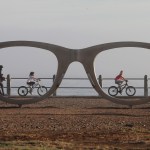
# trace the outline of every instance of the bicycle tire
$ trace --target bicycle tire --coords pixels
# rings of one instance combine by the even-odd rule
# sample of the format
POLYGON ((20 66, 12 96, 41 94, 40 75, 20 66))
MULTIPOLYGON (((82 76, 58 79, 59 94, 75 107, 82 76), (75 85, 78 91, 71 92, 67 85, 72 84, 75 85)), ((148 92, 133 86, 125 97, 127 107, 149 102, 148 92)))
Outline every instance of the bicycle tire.
POLYGON ((41 96, 47 93, 47 88, 44 86, 40 86, 42 87, 38 87, 37 92, 40 96, 41 96))
POLYGON ((112 86, 108 88, 108 91, 109 95, 114 96, 116 96, 118 93, 118 88, 116 86, 112 86))
POLYGON ((136 91, 135 87, 131 86, 128 86, 126 89, 126 94, 129 96, 134 96, 136 92, 136 91))
POLYGON ((21 96, 26 96, 28 93, 28 88, 24 86, 22 86, 18 88, 18 94, 21 96))

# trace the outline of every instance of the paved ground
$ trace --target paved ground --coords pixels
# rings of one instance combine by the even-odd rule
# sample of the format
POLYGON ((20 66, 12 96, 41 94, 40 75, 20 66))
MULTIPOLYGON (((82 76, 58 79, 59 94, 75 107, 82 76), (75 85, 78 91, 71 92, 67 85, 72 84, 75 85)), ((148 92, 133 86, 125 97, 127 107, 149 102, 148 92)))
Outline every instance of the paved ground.
POLYGON ((30 105, 25 105, 21 108, 19 108, 15 105, 5 104, 7 103, 0 102, 0 145, 0 149, 7 148, 8 145, 13 149, 17 144, 27 146, 33 149, 38 145, 40 147, 47 147, 44 149, 112 149, 150 149, 150 104, 143 105, 134 107, 131 109, 126 106, 114 104, 104 99, 80 98, 50 98, 38 103, 30 105), (9 144, 13 142, 13 146, 9 144))

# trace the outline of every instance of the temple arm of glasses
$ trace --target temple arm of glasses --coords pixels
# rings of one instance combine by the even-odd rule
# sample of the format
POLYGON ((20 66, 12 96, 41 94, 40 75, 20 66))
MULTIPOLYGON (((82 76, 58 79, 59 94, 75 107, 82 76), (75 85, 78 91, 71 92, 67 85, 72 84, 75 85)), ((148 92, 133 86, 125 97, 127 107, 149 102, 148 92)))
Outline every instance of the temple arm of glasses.
POLYGON ((95 85, 90 74, 88 72, 87 75, 93 87, 95 87, 95 85))
POLYGON ((57 88, 58 88, 64 76, 64 72, 59 79, 57 81, 57 86, 56 84, 57 88))

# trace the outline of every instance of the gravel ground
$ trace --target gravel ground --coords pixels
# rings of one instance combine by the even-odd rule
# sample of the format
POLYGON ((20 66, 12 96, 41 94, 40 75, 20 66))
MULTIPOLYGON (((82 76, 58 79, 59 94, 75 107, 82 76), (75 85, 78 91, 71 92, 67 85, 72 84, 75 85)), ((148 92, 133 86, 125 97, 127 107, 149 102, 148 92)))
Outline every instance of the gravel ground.
POLYGON ((104 99, 92 98, 50 98, 43 101, 33 104, 27 105, 23 105, 22 108, 18 108, 16 105, 12 105, 0 102, 0 116, 0 149, 3 142, 25 141, 24 143, 28 141, 39 141, 43 143, 47 146, 47 150, 53 147, 55 149, 105 149, 140 149, 138 150, 146 149, 150 149, 150 103, 142 105, 135 106, 131 109, 126 106, 122 105, 118 105, 110 102, 104 99))

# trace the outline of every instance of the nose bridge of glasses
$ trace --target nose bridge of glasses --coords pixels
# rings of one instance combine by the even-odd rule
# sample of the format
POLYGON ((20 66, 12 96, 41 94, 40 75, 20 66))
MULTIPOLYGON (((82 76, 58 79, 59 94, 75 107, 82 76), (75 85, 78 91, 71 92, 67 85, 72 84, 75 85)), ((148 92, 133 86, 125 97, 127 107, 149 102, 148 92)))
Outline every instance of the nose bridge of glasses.
POLYGON ((89 61, 90 58, 94 58, 91 56, 91 54, 89 50, 88 52, 82 49, 78 49, 74 50, 70 50, 70 56, 71 62, 77 61, 78 62, 83 63, 87 61, 87 57, 89 61))
POLYGON ((78 61, 79 63, 81 59, 81 55, 80 50, 76 49, 77 50, 73 49, 71 50, 70 51, 70 56, 71 62, 78 61))

